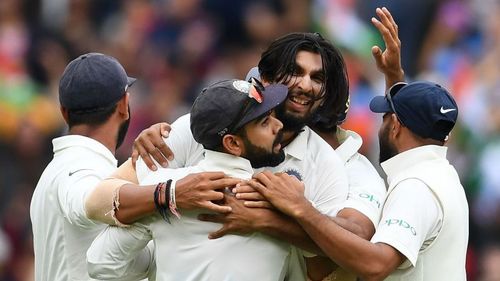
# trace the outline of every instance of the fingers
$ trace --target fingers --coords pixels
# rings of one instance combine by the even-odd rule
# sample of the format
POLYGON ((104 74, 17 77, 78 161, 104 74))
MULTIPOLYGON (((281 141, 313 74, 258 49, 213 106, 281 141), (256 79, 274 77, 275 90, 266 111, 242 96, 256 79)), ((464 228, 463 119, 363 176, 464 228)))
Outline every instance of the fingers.
POLYGON ((154 143, 156 150, 158 152, 158 157, 154 157, 158 162, 162 164, 162 166, 166 167, 168 166, 168 162, 166 160, 172 161, 174 159, 174 155, 172 150, 168 146, 163 139, 162 139, 157 142, 159 143, 154 143))
MULTIPOLYGON (((216 214, 217 215, 211 214, 201 214, 197 216, 200 221, 202 221, 218 223, 224 223, 225 221, 224 217, 225 216, 216 214)), ((223 236, 227 233, 228 228, 225 227, 227 226, 223 226, 223 227, 216 231, 211 233, 209 233, 209 239, 215 239, 219 238, 223 236)))
POLYGON ((250 208, 261 208, 274 209, 274 207, 270 202, 266 201, 244 201, 244 206, 250 208))
POLYGON ((218 223, 223 223, 224 221, 224 216, 219 214, 199 214, 198 216, 198 220, 202 221, 218 223))
POLYGON ((265 194, 267 190, 266 187, 259 182, 255 180, 250 180, 252 181, 248 181, 248 184, 258 192, 264 196, 265 198, 265 194))
POLYGON ((162 122, 163 123, 159 123, 160 127, 160 134, 163 136, 161 137, 167 138, 169 135, 170 130, 171 132, 171 127, 168 123, 162 122))
POLYGON ((240 200, 244 200, 259 201, 264 201, 265 199, 260 193, 253 191, 255 192, 238 193, 236 194, 236 198, 240 200))
POLYGON ((223 205, 225 206, 218 205, 212 202, 209 201, 201 207, 205 208, 204 209, 212 211, 219 213, 224 214, 230 213, 232 211, 232 207, 223 205))
MULTIPOLYGON (((146 146, 150 145, 150 143, 146 144, 139 144, 140 140, 136 139, 136 140, 134 143, 134 148, 137 150, 139 155, 142 159, 146 165, 150 170, 155 171, 157 170, 157 167, 150 156, 150 155, 147 151, 146 146)), ((150 149, 155 149, 153 148, 152 148, 150 149)))
POLYGON ((255 192, 255 189, 249 185, 248 184, 247 182, 240 182, 242 183, 238 183, 235 188, 233 188, 232 192, 237 194, 238 193, 242 193, 255 192))
POLYGON ((224 225, 223 227, 216 231, 211 233, 209 233, 208 238, 211 239, 217 239, 223 236, 228 232, 228 228, 224 225))
MULTIPOLYGON (((257 174, 252 177, 255 179, 256 179, 261 182, 264 186, 269 186, 267 185, 271 184, 271 179, 274 175, 270 172, 268 171, 264 171, 262 172, 257 174)), ((252 184, 251 186, 255 188, 254 184, 253 186, 252 184)))
POLYGON ((393 22, 389 17, 393 18, 392 17, 387 9, 385 7, 382 9, 378 8, 376 9, 376 13, 384 27, 389 31, 391 39, 392 38, 396 38, 397 36, 397 34, 395 26, 394 27, 393 22))
POLYGON ((136 163, 139 157, 139 153, 134 147, 132 151, 131 158, 132 164, 134 168, 136 167, 136 163))
POLYGON ((226 187, 232 187, 236 185, 241 182, 241 179, 231 178, 223 178, 221 179, 213 180, 210 182, 209 189, 215 190, 216 189, 220 189, 226 187))
POLYGON ((393 30, 392 34, 394 35, 394 38, 398 37, 398 26, 392 16, 389 10, 385 7, 383 7, 382 10, 388 19, 389 19, 391 28, 392 32, 393 30))

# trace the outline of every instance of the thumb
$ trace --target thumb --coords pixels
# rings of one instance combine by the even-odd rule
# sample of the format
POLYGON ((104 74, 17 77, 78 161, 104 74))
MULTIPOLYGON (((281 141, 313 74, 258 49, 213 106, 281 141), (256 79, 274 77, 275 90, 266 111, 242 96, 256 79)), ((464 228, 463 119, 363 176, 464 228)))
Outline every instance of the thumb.
POLYGON ((377 46, 373 46, 371 50, 373 56, 377 62, 377 63, 381 60, 382 54, 382 50, 377 46))
POLYGON ((162 137, 167 138, 169 135, 169 133, 171 129, 170 125, 167 123, 162 123, 160 127, 160 132, 162 136, 162 137))

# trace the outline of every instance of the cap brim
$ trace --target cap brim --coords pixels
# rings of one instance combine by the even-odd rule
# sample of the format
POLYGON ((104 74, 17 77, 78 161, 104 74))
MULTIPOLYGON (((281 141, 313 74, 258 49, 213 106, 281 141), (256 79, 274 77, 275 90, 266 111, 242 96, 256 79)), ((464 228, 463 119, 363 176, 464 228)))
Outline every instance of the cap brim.
POLYGON ((288 87, 282 84, 272 84, 265 87, 265 91, 262 92, 263 100, 261 104, 257 103, 242 119, 234 128, 239 128, 258 117, 273 109, 285 100, 287 96, 288 92, 288 87))
POLYGON ((136 78, 131 77, 127 77, 127 84, 129 87, 133 85, 137 80, 136 78))
POLYGON ((251 68, 247 74, 245 79, 246 81, 250 81, 251 78, 255 78, 260 81, 261 80, 260 75, 259 69, 256 65, 255 67, 251 68))
POLYGON ((390 106, 389 102, 385 96, 375 96, 371 101, 369 106, 371 111, 375 113, 383 113, 392 112, 391 106, 390 106))

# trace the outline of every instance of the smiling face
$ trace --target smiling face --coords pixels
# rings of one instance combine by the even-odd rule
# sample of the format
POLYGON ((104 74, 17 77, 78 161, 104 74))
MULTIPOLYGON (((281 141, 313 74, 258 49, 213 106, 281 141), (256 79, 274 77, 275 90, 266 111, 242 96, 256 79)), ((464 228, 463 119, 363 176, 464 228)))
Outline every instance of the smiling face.
POLYGON ((279 81, 288 85, 289 91, 287 99, 276 109, 277 117, 283 122, 285 131, 294 131, 302 129, 308 121, 312 118, 313 114, 321 104, 324 97, 324 84, 325 78, 320 54, 307 51, 299 51, 296 56, 295 69, 287 81, 279 81))

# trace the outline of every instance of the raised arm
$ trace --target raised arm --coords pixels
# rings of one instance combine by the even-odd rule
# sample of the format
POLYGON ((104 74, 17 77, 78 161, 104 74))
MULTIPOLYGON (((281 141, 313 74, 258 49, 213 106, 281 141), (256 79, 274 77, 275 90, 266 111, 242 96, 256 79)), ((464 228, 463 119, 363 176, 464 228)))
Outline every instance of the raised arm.
POLYGON ((389 11, 385 8, 377 8, 376 13, 379 19, 372 17, 371 22, 379 31, 384 41, 386 47, 384 51, 378 46, 372 46, 372 54, 375 60, 378 69, 384 74, 386 83, 386 89, 390 88, 393 85, 398 82, 404 81, 404 72, 401 65, 401 42, 398 36, 398 27, 389 11))

